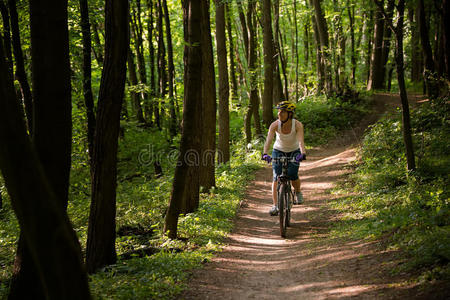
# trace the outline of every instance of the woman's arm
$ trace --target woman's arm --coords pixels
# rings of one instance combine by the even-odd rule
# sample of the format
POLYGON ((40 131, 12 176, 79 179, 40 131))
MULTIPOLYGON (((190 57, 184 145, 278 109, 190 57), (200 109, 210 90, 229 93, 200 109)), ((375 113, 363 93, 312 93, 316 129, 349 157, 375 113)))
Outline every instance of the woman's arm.
POLYGON ((298 142, 299 140, 299 147, 302 153, 306 155, 306 149, 304 141, 304 128, 302 123, 298 121, 296 121, 297 137, 298 142))
POLYGON ((270 125, 268 133, 264 146, 263 154, 268 154, 270 147, 274 138, 276 127, 275 125, 274 127, 275 122, 270 125))

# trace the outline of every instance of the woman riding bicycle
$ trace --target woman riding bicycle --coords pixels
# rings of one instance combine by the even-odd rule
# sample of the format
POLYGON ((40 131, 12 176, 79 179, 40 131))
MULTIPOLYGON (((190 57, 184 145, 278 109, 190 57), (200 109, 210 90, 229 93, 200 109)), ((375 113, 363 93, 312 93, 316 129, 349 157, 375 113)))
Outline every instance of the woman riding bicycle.
MULTIPOLYGON (((306 150, 304 144, 304 133, 303 124, 294 118, 295 105, 287 101, 281 101, 276 107, 278 110, 278 119, 270 125, 267 137, 264 145, 264 149, 262 159, 270 163, 272 158, 277 158, 285 156, 291 158, 295 158, 296 163, 290 162, 288 168, 288 176, 295 190, 295 195, 294 204, 303 204, 303 196, 300 190, 300 180, 298 174, 299 165, 300 161, 306 159, 306 150), (276 133, 276 140, 273 148, 272 157, 267 154, 274 138, 276 133)), ((282 174, 282 165, 278 162, 272 163, 273 173, 272 193, 273 205, 269 212, 273 216, 278 214, 277 199, 277 175, 282 174)))

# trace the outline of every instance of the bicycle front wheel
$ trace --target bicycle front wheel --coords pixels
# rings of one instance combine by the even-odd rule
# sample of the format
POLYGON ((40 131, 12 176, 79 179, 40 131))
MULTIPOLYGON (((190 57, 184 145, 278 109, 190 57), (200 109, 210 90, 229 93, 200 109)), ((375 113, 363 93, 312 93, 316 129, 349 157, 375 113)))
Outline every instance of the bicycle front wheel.
POLYGON ((280 226, 280 234, 284 239, 286 236, 286 232, 288 212, 287 213, 288 205, 288 193, 286 184, 282 184, 278 197, 279 208, 280 226))

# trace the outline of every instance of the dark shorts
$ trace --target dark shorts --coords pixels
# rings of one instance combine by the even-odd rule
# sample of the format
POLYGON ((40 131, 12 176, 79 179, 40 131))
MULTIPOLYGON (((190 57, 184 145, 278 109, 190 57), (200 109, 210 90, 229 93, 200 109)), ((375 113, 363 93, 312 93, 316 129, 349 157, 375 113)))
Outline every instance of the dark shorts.
MULTIPOLYGON (((301 164, 297 163, 289 162, 288 167, 288 178, 291 180, 296 180, 300 177, 298 175, 299 165, 301 164)), ((292 158, 301 153, 299 149, 292 152, 288 152, 288 153, 273 149, 272 156, 272 158, 287 157, 292 158)), ((273 180, 276 181, 277 177, 277 175, 281 175, 282 171, 282 165, 283 164, 279 163, 272 162, 273 174, 273 180)))

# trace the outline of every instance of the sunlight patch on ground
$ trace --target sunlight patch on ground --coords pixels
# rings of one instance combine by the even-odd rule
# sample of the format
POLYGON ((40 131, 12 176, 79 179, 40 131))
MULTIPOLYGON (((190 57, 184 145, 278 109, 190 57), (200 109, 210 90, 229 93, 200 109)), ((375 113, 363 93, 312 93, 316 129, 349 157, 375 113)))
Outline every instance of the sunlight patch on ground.
MULTIPOLYGON (((284 293, 289 293, 299 291, 304 291, 317 288, 319 287, 324 288, 334 286, 336 285, 336 282, 332 281, 327 281, 325 282, 320 282, 308 283, 292 286, 281 288, 279 290, 284 293)), ((301 296, 300 294, 299 297, 301 296)))
POLYGON ((329 291, 324 292, 330 295, 333 295, 341 297, 342 296, 355 296, 363 292, 367 292, 369 290, 374 290, 378 288, 376 285, 356 285, 352 286, 349 286, 336 288, 329 291))
POLYGON ((328 189, 333 187, 335 185, 331 182, 320 182, 314 183, 311 182, 307 183, 303 183, 302 185, 302 189, 328 189))

